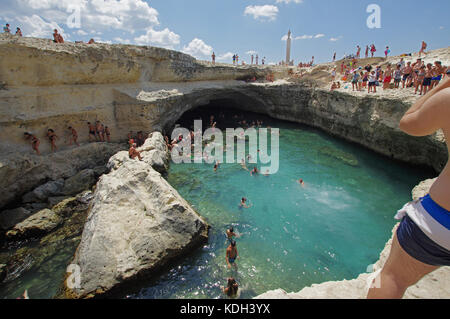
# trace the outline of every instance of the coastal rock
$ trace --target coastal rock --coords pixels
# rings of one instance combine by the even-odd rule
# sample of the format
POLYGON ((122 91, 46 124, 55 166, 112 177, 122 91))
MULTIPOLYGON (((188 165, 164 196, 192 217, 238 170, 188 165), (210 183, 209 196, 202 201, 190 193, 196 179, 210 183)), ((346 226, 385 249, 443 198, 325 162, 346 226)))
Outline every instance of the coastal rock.
MULTIPOLYGON (((137 149, 137 150, 141 152, 141 156, 143 157, 143 161, 152 167, 158 172, 163 173, 167 171, 169 163, 169 154, 165 142, 164 138, 160 132, 153 132, 145 142, 143 146, 137 149)), ((112 156, 108 162, 107 167, 110 170, 116 170, 126 163, 136 161, 129 158, 128 152, 122 151, 112 156)))
POLYGON ((0 229, 5 230, 7 230, 11 228, 15 225, 19 223, 29 217, 31 213, 30 211, 22 207, 10 210, 6 210, 0 213, 0 229))
POLYGON ((64 179, 60 179, 56 181, 51 181, 44 184, 36 188, 32 191, 26 194, 22 198, 22 202, 25 203, 42 202, 46 201, 48 197, 60 195, 62 190, 64 186, 64 179))
POLYGON ((431 187, 437 179, 437 178, 433 179, 430 179, 423 181, 413 189, 412 194, 413 200, 416 200, 427 195, 431 187))
POLYGON ((96 182, 96 178, 97 174, 93 169, 86 169, 79 172, 75 175, 65 180, 64 186, 60 192, 64 195, 74 195, 86 190, 93 186, 96 182))
MULTIPOLYGON (((361 273, 356 279, 350 280, 334 281, 318 284, 314 284, 310 287, 303 288, 300 292, 294 293, 288 293, 281 289, 269 291, 254 298, 257 299, 365 299, 369 289, 369 285, 372 281, 374 273, 361 273)), ((408 288, 403 298, 406 299, 445 299, 450 297, 450 267, 442 267, 437 270, 427 275, 416 284, 408 288)), ((392 243, 392 236, 380 254, 379 260, 374 264, 373 269, 374 272, 382 268, 386 261, 389 255, 392 243)), ((413 197, 418 198, 427 194, 434 180, 428 180, 419 184, 413 191, 413 197)), ((392 232, 394 233, 399 225, 397 223, 392 232)))
POLYGON ((3 157, 0 161, 0 187, 3 191, 0 194, 0 209, 10 203, 20 199, 23 195, 27 194, 26 201, 35 201, 33 200, 45 201, 48 196, 58 196, 53 192, 58 192, 60 184, 54 184, 55 188, 49 188, 50 193, 36 192, 32 191, 48 181, 56 181, 72 177, 80 171, 89 168, 93 168, 106 164, 109 158, 120 150, 125 148, 124 145, 112 143, 90 143, 79 147, 63 150, 53 154, 39 156, 30 154, 16 154, 3 157))
POLYGON ((7 273, 7 269, 5 264, 0 264, 0 284, 6 277, 7 273))
MULTIPOLYGON (((123 285, 145 275, 149 275, 169 262, 197 247, 207 239, 208 225, 150 164, 154 161, 149 157, 155 149, 143 151, 144 161, 132 160, 127 157, 122 158, 119 165, 114 165, 110 173, 102 176, 97 184, 89 214, 80 243, 72 263, 79 266, 81 278, 80 288, 69 289, 66 282, 66 297, 77 298, 88 298, 113 291, 123 285)), ((113 157, 110 162, 119 163, 120 154, 113 157)))
POLYGON ((14 226, 14 228, 6 233, 6 238, 10 240, 15 240, 33 237, 40 236, 50 232, 60 225, 63 221, 61 217, 51 210, 45 209, 29 217, 25 220, 18 224, 14 226))

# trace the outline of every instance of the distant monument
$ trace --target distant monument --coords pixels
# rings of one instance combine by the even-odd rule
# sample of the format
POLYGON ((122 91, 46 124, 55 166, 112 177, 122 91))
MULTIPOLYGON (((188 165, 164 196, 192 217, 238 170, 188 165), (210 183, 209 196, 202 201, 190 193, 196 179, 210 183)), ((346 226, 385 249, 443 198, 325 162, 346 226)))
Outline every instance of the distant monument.
POLYGON ((287 39, 286 56, 285 65, 290 66, 294 65, 293 64, 293 59, 291 62, 291 31, 289 30, 287 39))

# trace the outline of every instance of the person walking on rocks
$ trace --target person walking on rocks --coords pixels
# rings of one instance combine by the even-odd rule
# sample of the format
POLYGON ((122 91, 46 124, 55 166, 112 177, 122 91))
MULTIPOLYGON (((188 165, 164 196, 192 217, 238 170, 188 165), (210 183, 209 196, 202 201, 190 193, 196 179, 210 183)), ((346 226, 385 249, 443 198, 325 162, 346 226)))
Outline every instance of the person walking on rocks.
POLYGON ((69 140, 69 145, 72 145, 72 141, 75 145, 80 146, 78 142, 77 143, 78 136, 77 132, 73 127, 69 126, 68 128, 71 132, 71 136, 69 140))
POLYGON ((50 142, 51 146, 52 153, 57 151, 56 140, 58 137, 55 133, 53 129, 48 129, 47 136, 50 142))
MULTIPOLYGON (((367 298, 374 299, 401 299, 408 287, 414 285, 426 275, 431 273, 443 266, 450 266, 450 161, 445 167, 431 187, 428 195, 405 205, 394 218, 401 221, 394 234, 388 259, 373 282, 378 284, 371 287, 368 292, 367 298)), ((412 136, 422 137, 432 135, 438 130, 442 130, 446 140, 450 141, 450 79, 446 79, 434 89, 419 99, 405 114, 399 123, 400 130, 412 136)))
POLYGON ((31 141, 32 149, 38 154, 36 155, 40 155, 39 148, 40 142, 38 138, 33 134, 31 133, 25 132, 24 135, 26 139, 31 141))

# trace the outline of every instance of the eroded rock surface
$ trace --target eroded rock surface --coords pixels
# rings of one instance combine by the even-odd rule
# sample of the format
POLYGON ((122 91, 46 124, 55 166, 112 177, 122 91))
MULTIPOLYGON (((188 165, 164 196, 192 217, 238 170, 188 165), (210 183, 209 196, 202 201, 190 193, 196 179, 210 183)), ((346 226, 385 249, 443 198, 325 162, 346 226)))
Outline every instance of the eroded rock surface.
POLYGON ((97 184, 89 214, 83 233, 82 239, 72 263, 80 266, 81 281, 80 288, 70 289, 66 287, 66 297, 77 298, 88 298, 110 292, 114 289, 143 275, 148 275, 168 262, 192 250, 206 240, 208 228, 207 224, 152 166, 167 161, 158 156, 164 154, 167 159, 164 142, 160 133, 153 133, 152 137, 148 139, 142 148, 143 161, 129 159, 122 151, 110 160, 111 173, 102 176, 97 184))
POLYGON ((6 233, 6 237, 11 240, 14 239, 22 239, 31 237, 40 236, 50 232, 60 225, 63 221, 61 217, 51 210, 45 209, 35 214, 34 214, 20 223, 14 226, 14 228, 6 233))

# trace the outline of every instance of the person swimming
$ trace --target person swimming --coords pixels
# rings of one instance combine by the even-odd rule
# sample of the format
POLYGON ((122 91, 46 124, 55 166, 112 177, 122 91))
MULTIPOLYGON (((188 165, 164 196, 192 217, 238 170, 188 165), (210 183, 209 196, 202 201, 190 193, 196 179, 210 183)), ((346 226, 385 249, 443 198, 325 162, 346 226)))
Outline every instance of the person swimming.
POLYGON ((253 174, 258 174, 259 172, 257 168, 258 167, 254 167, 250 173, 251 176, 253 176, 253 174))
POLYGON ((298 182, 300 185, 305 186, 305 184, 303 180, 304 179, 299 179, 298 182))
POLYGON ((246 204, 247 200, 247 198, 243 197, 242 198, 240 204, 240 208, 244 207, 245 208, 250 208, 252 205, 251 204, 249 205, 246 204))
POLYGON ((219 167, 220 162, 218 161, 217 160, 214 166, 214 172, 217 172, 217 170, 219 167))
POLYGON ((238 294, 239 286, 235 279, 233 277, 229 277, 227 281, 227 287, 222 287, 222 290, 224 294, 231 298, 233 298, 237 296, 238 294))

